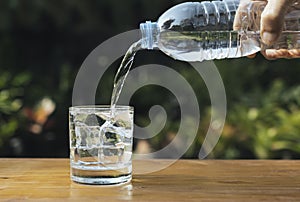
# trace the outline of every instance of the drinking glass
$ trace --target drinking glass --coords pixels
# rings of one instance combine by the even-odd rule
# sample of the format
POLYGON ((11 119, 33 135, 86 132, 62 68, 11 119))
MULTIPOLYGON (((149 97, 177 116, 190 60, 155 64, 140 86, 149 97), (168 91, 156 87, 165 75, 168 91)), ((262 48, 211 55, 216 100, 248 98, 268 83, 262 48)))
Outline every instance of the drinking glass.
POLYGON ((129 106, 116 106, 112 108, 109 106, 75 106, 69 108, 69 124, 70 146, 70 155, 71 179, 76 182, 90 184, 115 184, 129 182, 132 177, 132 154, 133 132, 133 108, 129 106))

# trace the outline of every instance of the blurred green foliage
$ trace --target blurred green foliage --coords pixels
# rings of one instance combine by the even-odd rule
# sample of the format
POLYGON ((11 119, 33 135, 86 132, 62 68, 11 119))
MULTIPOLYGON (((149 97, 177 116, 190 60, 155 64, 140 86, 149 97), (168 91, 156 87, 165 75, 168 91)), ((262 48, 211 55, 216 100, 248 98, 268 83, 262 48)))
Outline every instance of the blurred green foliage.
POLYGON ((240 61, 241 70, 235 70, 232 72, 225 70, 233 61, 220 63, 225 67, 220 70, 222 72, 228 98, 228 107, 227 118, 221 139, 211 156, 218 158, 254 158, 265 159, 270 158, 274 159, 289 158, 300 158, 300 153, 299 149, 300 137, 299 117, 300 104, 299 100, 300 86, 297 76, 300 72, 299 67, 299 60, 288 60, 266 61, 261 56, 253 60, 246 60, 240 61), (234 78, 237 74, 239 78, 234 78))
POLYGON ((8 138, 14 134, 22 122, 22 115, 20 114, 20 110, 22 106, 22 98, 24 95, 24 89, 26 85, 30 79, 30 75, 27 73, 20 73, 16 75, 12 75, 9 71, 0 71, 0 129, 0 147, 2 147, 4 143, 8 138))
POLYGON ((248 104, 244 102, 237 103, 228 113, 227 121, 225 125, 221 140, 212 155, 219 158, 253 158, 266 159, 270 158, 274 159, 289 158, 299 158, 299 153, 300 137, 299 133, 300 129, 299 125, 300 117, 300 104, 299 100, 300 86, 287 88, 281 80, 275 80, 272 84, 269 89, 259 95, 260 99, 257 99, 256 96, 249 95, 248 99, 248 104))
MULTIPOLYGON (((0 5, 0 156, 35 156, 68 157, 68 108, 71 104, 72 89, 76 74, 87 55, 102 42, 111 37, 122 32, 138 28, 139 23, 148 20, 155 21, 167 8, 184 1, 180 0, 167 1, 155 0, 130 0, 126 1, 112 0, 108 1, 86 0, 52 0, 1 0, 0 5), (46 97, 54 103, 55 109, 52 114, 45 114, 39 103, 46 97)), ((240 59, 215 61, 225 85, 228 105, 227 112, 227 118, 221 138, 209 158, 300 158, 300 84, 299 80, 300 70, 299 59, 270 61, 266 60, 260 54, 254 59, 240 59)), ((168 91, 151 86, 140 89, 132 98, 131 103, 135 108, 136 123, 140 125, 149 125, 148 110, 152 105, 157 104, 164 106, 168 115, 168 122, 161 133, 148 141, 153 149, 159 149, 167 144, 171 140, 178 129, 180 122, 180 114, 175 97, 168 91)), ((197 94, 201 113, 200 128, 198 132, 198 137, 183 158, 196 158, 208 128, 210 117, 210 101, 206 86, 202 80, 190 66, 183 62, 176 61, 157 51, 142 51, 137 54, 134 66, 152 63, 156 63, 172 67, 187 79, 197 94)), ((99 85, 99 94, 96 101, 103 104, 109 103, 112 87, 112 80, 119 63, 119 60, 108 70, 107 80, 102 81, 99 85)))

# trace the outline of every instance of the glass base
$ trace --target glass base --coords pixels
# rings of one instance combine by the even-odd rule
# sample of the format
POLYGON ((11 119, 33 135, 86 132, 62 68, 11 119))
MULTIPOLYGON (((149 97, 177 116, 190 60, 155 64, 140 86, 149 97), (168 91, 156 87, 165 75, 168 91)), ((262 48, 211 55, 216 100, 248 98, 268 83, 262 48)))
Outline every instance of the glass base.
POLYGON ((125 175, 116 177, 87 177, 71 176, 71 179, 75 182, 86 184, 103 185, 110 185, 124 183, 130 182, 132 178, 131 174, 127 174, 129 175, 125 175))

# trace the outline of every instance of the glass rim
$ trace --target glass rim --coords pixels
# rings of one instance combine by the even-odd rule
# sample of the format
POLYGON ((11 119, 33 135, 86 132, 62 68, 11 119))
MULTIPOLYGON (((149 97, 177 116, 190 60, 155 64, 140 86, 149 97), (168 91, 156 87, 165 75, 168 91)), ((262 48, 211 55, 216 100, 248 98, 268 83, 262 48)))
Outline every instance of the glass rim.
POLYGON ((111 105, 76 105, 78 106, 73 106, 69 107, 69 109, 70 111, 75 110, 110 110, 114 109, 118 111, 119 110, 132 110, 133 112, 134 108, 133 106, 125 105, 117 105, 113 108, 112 109, 111 105))

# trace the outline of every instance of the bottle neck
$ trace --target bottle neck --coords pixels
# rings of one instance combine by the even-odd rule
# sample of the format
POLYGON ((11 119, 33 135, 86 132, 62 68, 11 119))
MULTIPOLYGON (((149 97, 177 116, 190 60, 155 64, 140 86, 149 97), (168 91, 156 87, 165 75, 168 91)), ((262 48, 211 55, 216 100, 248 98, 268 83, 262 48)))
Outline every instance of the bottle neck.
POLYGON ((141 47, 144 49, 152 49, 156 47, 157 47, 158 38, 159 34, 159 27, 157 23, 156 22, 146 21, 146 23, 142 23, 140 24, 140 28, 142 36, 142 40, 141 38, 142 43, 141 47))

